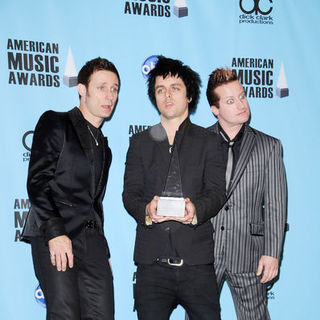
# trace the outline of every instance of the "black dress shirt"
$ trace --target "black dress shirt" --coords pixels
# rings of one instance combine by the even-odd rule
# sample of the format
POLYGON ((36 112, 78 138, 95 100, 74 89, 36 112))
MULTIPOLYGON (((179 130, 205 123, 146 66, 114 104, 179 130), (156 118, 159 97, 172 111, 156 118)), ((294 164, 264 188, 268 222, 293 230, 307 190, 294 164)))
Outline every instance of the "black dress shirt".
POLYGON ((245 126, 243 125, 238 133, 234 138, 233 140, 230 140, 229 136, 227 135, 219 123, 218 122, 219 134, 220 132, 219 137, 220 141, 219 146, 224 163, 227 163, 228 159, 228 154, 229 142, 234 141, 234 145, 232 146, 233 156, 233 164, 231 176, 231 180, 233 177, 235 168, 240 156, 240 152, 241 144, 245 126))

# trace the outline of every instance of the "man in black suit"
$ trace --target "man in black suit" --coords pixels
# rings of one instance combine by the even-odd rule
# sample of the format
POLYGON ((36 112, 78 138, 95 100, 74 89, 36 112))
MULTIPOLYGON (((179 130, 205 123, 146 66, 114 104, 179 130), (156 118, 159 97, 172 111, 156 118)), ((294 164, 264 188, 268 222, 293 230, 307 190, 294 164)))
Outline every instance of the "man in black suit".
POLYGON ((200 87, 199 75, 179 61, 160 56, 156 67, 150 72, 148 82, 148 92, 150 100, 156 107, 161 117, 161 122, 145 131, 132 137, 127 155, 123 197, 125 207, 138 223, 134 256, 137 269, 134 297, 139 319, 145 320, 169 319, 171 312, 179 304, 185 308, 192 319, 200 320, 211 319, 220 319, 220 310, 216 280, 213 267, 213 246, 211 217, 218 213, 225 200, 224 167, 215 152, 218 137, 201 127, 192 124, 189 119, 189 113, 195 111, 199 99, 200 87), (159 197, 164 190, 172 157, 176 151, 178 155, 182 192, 185 203, 185 212, 183 217, 157 215, 159 197))
POLYGON ((114 65, 106 59, 97 58, 88 62, 80 71, 78 77, 78 89, 81 105, 67 112, 46 111, 41 117, 35 129, 30 160, 27 185, 31 208, 23 234, 23 239, 31 242, 34 267, 46 300, 47 312, 47 319, 66 319, 70 320, 89 319, 114 319, 113 283, 111 270, 109 264, 109 250, 103 231, 103 211, 102 206, 111 158, 111 151, 100 129, 105 119, 110 117, 117 101, 120 80, 118 72, 114 65))

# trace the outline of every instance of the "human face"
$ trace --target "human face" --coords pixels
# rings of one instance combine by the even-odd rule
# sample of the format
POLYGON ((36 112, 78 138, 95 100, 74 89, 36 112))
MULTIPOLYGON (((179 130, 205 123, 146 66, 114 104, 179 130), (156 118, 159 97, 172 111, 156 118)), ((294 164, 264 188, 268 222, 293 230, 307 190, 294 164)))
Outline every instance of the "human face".
POLYGON ((116 74, 110 71, 104 70, 97 70, 90 76, 87 89, 85 85, 81 84, 78 85, 78 90, 81 97, 80 109, 85 119, 98 128, 100 126, 104 119, 110 117, 111 115, 118 97, 119 82, 118 78, 116 74))
POLYGON ((155 95, 157 107, 160 113, 163 120, 169 120, 174 119, 182 121, 188 116, 188 105, 191 100, 187 98, 187 94, 186 87, 182 79, 177 76, 174 77, 169 75, 165 78, 158 76, 156 77, 155 86, 155 95))
POLYGON ((245 92, 241 84, 237 80, 219 86, 215 89, 215 93, 218 95, 219 99, 218 103, 219 107, 213 105, 211 108, 212 112, 216 115, 218 119, 220 124, 224 130, 240 128, 244 123, 248 121, 250 115, 250 111, 248 103, 245 92))

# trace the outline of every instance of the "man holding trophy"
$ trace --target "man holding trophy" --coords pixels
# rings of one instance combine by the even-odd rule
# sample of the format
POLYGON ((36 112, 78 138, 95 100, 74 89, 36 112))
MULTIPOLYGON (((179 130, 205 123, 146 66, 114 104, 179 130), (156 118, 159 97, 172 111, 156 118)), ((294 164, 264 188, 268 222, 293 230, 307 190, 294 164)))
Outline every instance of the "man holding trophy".
POLYGON ((199 99, 200 89, 200 79, 198 74, 180 61, 160 56, 156 66, 149 74, 148 85, 149 98, 160 114, 160 123, 132 137, 127 155, 124 182, 123 202, 127 210, 138 223, 134 255, 134 260, 137 266, 136 281, 134 291, 135 305, 139 319, 167 320, 175 307, 179 304, 185 308, 191 320, 220 319, 220 310, 216 280, 213 265, 213 246, 211 218, 217 214, 225 201, 225 167, 222 160, 217 154, 217 136, 190 122, 189 114, 195 111, 199 99))

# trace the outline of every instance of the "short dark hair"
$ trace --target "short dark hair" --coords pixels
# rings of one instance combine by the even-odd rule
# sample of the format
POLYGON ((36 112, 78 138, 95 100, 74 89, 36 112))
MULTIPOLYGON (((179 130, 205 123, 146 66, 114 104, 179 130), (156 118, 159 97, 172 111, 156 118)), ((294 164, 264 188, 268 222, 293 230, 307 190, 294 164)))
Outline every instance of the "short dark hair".
POLYGON ((119 88, 120 86, 120 77, 118 71, 113 63, 108 60, 103 58, 98 57, 89 61, 83 66, 79 72, 78 77, 78 84, 82 84, 86 86, 87 89, 88 87, 89 81, 92 74, 97 71, 102 70, 110 71, 116 74, 117 77, 119 81, 119 88))
POLYGON ((191 100, 188 105, 189 113, 193 113, 196 109, 199 100, 200 92, 201 81, 198 73, 192 70, 189 66, 185 65, 179 60, 170 59, 160 55, 158 57, 158 61, 154 69, 150 70, 148 81, 148 94, 151 101, 153 105, 157 108, 155 94, 155 84, 157 76, 162 76, 164 80, 168 76, 178 76, 185 83, 186 89, 187 98, 191 100))
POLYGON ((219 108, 218 104, 219 98, 215 92, 214 91, 216 88, 224 84, 234 81, 238 80, 238 78, 236 72, 226 67, 227 68, 219 68, 215 70, 210 74, 207 87, 206 93, 208 101, 210 106, 214 105, 219 108))

